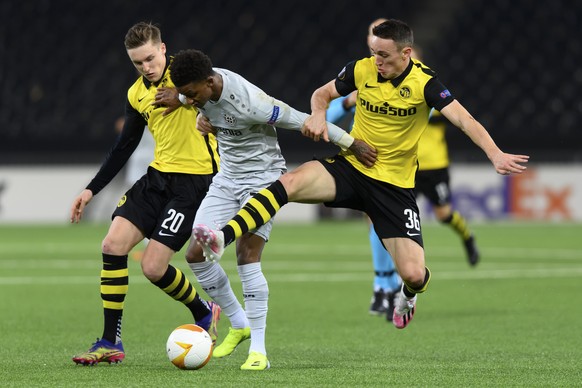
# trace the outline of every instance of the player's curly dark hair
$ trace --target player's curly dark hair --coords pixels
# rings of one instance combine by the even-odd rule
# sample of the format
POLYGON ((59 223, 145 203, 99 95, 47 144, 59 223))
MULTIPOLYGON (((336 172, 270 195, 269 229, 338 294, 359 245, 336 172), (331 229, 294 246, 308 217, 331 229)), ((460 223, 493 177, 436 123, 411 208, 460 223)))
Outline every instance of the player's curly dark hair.
POLYGON ((171 78, 176 87, 182 87, 191 82, 195 83, 205 80, 213 74, 213 66, 209 57, 201 51, 190 49, 178 52, 173 58, 173 60, 170 65, 170 72, 171 78))

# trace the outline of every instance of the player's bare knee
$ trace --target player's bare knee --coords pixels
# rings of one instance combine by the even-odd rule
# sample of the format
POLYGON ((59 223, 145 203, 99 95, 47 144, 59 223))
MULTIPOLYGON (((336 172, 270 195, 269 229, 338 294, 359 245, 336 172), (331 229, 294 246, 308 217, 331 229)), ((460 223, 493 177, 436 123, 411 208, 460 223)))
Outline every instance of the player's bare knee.
POLYGON ((405 285, 408 290, 409 291, 416 294, 422 293, 426 291, 431 278, 431 274, 430 270, 426 267, 424 267, 424 269, 422 279, 420 282, 411 283, 406 281, 404 281, 405 285))
POLYGON ((129 249, 124 249, 124 244, 120 241, 114 238, 107 235, 102 242, 102 252, 108 254, 113 255, 120 256, 128 254, 129 249))
POLYGON ((402 277, 403 282, 409 286, 409 288, 418 289, 422 288, 424 282, 425 276, 425 266, 415 268, 409 268, 405 274, 401 274, 401 279, 402 277))
POLYGON ((283 186, 288 196, 289 197, 293 192, 293 187, 296 181, 295 176, 296 175, 292 172, 282 175, 279 179, 279 180, 283 186))
POLYGON ((144 275, 148 280, 152 282, 156 282, 161 279, 167 269, 168 268, 163 268, 154 260, 147 260, 145 255, 141 262, 142 271, 144 275))

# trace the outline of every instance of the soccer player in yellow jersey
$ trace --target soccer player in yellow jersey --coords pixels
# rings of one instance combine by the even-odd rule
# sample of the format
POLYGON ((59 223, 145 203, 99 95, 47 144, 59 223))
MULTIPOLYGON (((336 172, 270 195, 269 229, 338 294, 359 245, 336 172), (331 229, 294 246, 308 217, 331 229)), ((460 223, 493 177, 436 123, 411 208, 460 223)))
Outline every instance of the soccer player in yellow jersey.
POLYGON ((462 130, 484 151, 498 173, 505 175, 524 172, 529 156, 503 153, 497 146, 484 127, 458 102, 430 69, 411 58, 413 34, 407 23, 391 19, 374 27, 370 45, 372 56, 351 62, 344 67, 336 78, 316 90, 311 97, 312 114, 305 122, 302 133, 310 138, 327 140, 326 109, 331 100, 357 90, 359 94, 351 136, 377 148, 376 164, 368 168, 351 155, 343 151, 333 157, 307 162, 258 193, 220 230, 205 229, 208 236, 200 241, 208 258, 219 259, 225 247, 246 232, 269 220, 287 202, 317 203, 322 202, 331 207, 343 207, 364 211, 370 218, 378 235, 390 253, 404 284, 396 298, 392 324, 401 329, 408 325, 414 314, 418 294, 426 291, 430 278, 430 271, 426 269, 419 212, 413 190, 418 163, 417 156, 418 142, 427 125, 431 108, 439 110, 449 121, 462 130))
MULTIPOLYGON (((438 111, 432 110, 427 128, 420 138, 418 146, 418 159, 419 165, 415 182, 414 196, 425 195, 431 204, 435 216, 441 223, 449 225, 462 239, 466 252, 468 261, 471 266, 475 266, 480 258, 473 234, 469 229, 463 216, 457 211, 452 208, 450 187, 448 150, 445 136, 446 120, 438 111)), ((392 321, 396 291, 401 290, 400 278, 394 267, 392 258, 378 237, 372 225, 370 225, 369 237, 372 253, 374 271, 373 294, 369 310, 372 315, 386 314, 387 321, 392 321)), ((336 123, 343 120, 349 115, 354 113, 357 100, 357 91, 331 101, 326 113, 327 120, 336 123)), ((375 19, 369 26, 367 40, 369 45, 373 34, 372 30, 377 25, 389 19, 383 18, 375 19)), ((416 45, 411 53, 412 58, 421 61, 421 50, 416 45)))
MULTIPOLYGON (((402 287, 401 279, 397 272, 392 258, 377 235, 369 217, 366 217, 369 226, 368 235, 371 251, 374 274, 373 285, 373 292, 370 304, 369 311, 370 315, 385 316, 388 321, 392 321, 395 297, 402 287)), ((342 121, 349 115, 352 119, 348 132, 351 131, 353 123, 353 116, 357 99, 357 90, 348 95, 340 97, 331 101, 326 112, 326 117, 328 121, 336 124, 342 121)), ((368 25, 367 45, 368 47, 373 34, 372 30, 377 25, 387 20, 386 18, 378 18, 368 25)))
POLYGON ((142 272, 150 281, 174 299, 183 303, 191 312, 196 323, 206 329, 216 340, 216 324, 220 314, 219 305, 202 300, 187 278, 180 270, 169 264, 172 257, 189 239, 195 214, 218 168, 219 159, 214 136, 202 136, 196 129, 197 110, 192 106, 181 106, 169 73, 170 60, 166 55, 166 47, 161 38, 160 29, 149 23, 138 23, 129 29, 125 37, 125 45, 129 58, 141 75, 128 90, 123 129, 95 177, 74 200, 71 209, 71 222, 78 223, 86 206, 120 171, 138 145, 147 125, 155 140, 155 151, 147 172, 123 195, 113 213, 110 228, 102 243, 101 295, 104 315, 103 336, 87 351, 72 358, 76 364, 93 365, 100 362, 117 363, 125 358, 121 337, 121 325, 124 302, 128 289, 128 252, 146 237, 150 239, 141 261, 142 272), (170 113, 165 111, 172 105, 181 107, 170 113))

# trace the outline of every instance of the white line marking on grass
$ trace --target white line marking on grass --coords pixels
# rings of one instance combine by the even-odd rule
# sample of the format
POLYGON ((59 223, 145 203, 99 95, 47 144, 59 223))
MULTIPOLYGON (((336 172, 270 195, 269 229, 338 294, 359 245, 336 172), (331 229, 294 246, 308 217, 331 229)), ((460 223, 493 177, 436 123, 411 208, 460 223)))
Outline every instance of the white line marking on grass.
POLYGON ((582 267, 561 267, 557 268, 518 269, 492 270, 477 270, 457 272, 452 271, 446 272, 437 272, 433 274, 433 280, 448 280, 471 279, 509 279, 538 278, 571 277, 577 277, 582 276, 582 267))
POLYGON ((77 254, 82 255, 86 255, 88 251, 88 247, 94 246, 94 249, 89 252, 99 252, 101 248, 101 242, 92 243, 88 243, 84 241, 76 242, 70 242, 66 244, 58 243, 46 243, 24 244, 20 241, 15 242, 2 242, 0 246, 0 254, 4 255, 13 254, 21 254, 32 253, 36 254, 40 251, 48 253, 77 254))
MULTIPOLYGON (((471 270, 440 272, 433 272, 433 281, 441 280, 498 279, 548 278, 573 277, 582 277, 582 267, 560 267, 558 268, 518 269, 496 270, 471 270)), ((294 272, 282 274, 274 273, 266 275, 269 282, 289 282, 293 283, 310 282, 354 282, 371 281, 371 273, 367 272, 319 273, 294 272)), ((0 285, 67 285, 87 284, 93 286, 99 282, 99 276, 30 276, 26 277, 0 277, 0 285)), ((151 283, 142 275, 130 275, 130 285, 151 283)), ((241 283, 237 276, 230 276, 231 283, 241 283)))
POLYGON ((487 256, 496 258, 513 257, 519 257, 541 259, 545 258, 552 259, 559 259, 578 260, 582 262, 582 249, 557 249, 541 248, 543 249, 535 248, 485 248, 483 251, 482 256, 487 256))
MULTIPOLYGON (((278 245, 268 246, 263 256, 278 255, 321 256, 352 257, 358 257, 362 255, 370 256, 370 249, 368 245, 353 244, 347 245, 332 245, 334 246, 298 244, 288 245, 276 244, 278 245)), ((513 247, 508 247, 492 248, 486 247, 481 249, 481 255, 484 257, 499 258, 511 258, 515 257, 524 258, 533 258, 538 259, 543 258, 556 259, 579 260, 582 262, 582 249, 566 249, 562 248, 558 249, 527 247, 529 248, 513 247)), ((425 254, 427 258, 433 257, 455 257, 461 255, 464 257, 465 253, 461 245, 457 248, 425 247, 425 254)))
POLYGON ((96 269, 98 270, 102 268, 102 261, 98 259, 93 260, 83 259, 13 259, 9 260, 0 260, 0 269, 18 269, 23 270, 30 269, 34 270, 43 269, 63 269, 67 270, 78 269, 96 269))
POLYGON ((99 276, 42 276, 37 277, 31 276, 27 277, 0 277, 0 285, 50 285, 54 284, 63 285, 88 284, 92 284, 94 285, 99 283, 99 276))

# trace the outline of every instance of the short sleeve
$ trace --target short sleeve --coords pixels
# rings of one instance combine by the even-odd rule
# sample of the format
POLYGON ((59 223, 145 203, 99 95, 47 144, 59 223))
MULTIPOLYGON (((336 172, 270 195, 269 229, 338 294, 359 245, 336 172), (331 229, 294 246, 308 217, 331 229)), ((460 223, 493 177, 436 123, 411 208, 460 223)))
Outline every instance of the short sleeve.
POLYGON ((442 84, 438 78, 433 78, 426 83, 424 92, 427 105, 438 110, 439 111, 445 107, 449 104, 455 99, 447 88, 442 84))
POLYGON ((335 85, 337 90, 340 95, 345 96, 349 95, 352 91, 356 90, 354 71, 356 62, 352 61, 343 68, 338 75, 335 80, 335 85))

